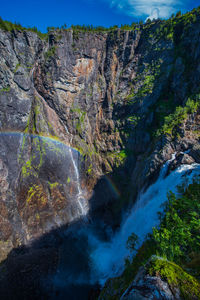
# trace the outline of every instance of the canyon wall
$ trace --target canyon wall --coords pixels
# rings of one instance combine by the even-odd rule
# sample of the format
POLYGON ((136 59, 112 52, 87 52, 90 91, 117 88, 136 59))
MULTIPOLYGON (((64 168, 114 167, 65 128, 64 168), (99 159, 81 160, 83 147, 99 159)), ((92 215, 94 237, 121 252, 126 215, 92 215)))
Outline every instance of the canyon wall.
POLYGON ((138 192, 156 180, 163 163, 167 161, 174 152, 180 153, 175 164, 199 162, 199 135, 200 117, 198 108, 200 71, 200 19, 196 11, 167 21, 158 20, 142 25, 137 25, 131 30, 116 29, 104 32, 87 32, 71 29, 50 31, 43 40, 35 33, 27 30, 21 31, 10 31, 0 30, 0 236, 1 260, 5 259, 11 249, 27 243, 58 227, 69 223, 86 214, 93 216, 114 227, 118 225, 122 209, 133 203, 138 192), (166 118, 170 113, 178 122, 168 122, 168 128, 164 127, 166 118), (179 106, 187 108, 179 114, 176 110, 179 106))

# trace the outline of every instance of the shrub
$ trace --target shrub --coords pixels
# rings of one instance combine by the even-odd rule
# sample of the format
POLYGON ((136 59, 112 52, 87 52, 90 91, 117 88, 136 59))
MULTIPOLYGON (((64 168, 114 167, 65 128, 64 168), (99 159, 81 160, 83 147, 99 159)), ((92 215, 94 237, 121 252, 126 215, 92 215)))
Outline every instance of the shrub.
POLYGON ((157 136, 164 134, 176 135, 176 132, 174 132, 175 128, 179 126, 186 118, 187 120, 188 115, 193 113, 196 112, 199 106, 199 102, 198 100, 194 101, 189 98, 188 99, 184 107, 180 106, 177 107, 174 113, 170 114, 169 115, 164 117, 164 119, 163 124, 161 129, 157 130, 156 135, 157 136))
POLYGON ((23 27, 20 23, 13 23, 9 21, 7 21, 3 20, 0 16, 0 29, 4 30, 5 31, 11 32, 15 30, 20 31, 30 31, 34 32, 41 38, 45 38, 46 36, 47 35, 41 32, 35 27, 31 28, 32 27, 27 28, 23 27))

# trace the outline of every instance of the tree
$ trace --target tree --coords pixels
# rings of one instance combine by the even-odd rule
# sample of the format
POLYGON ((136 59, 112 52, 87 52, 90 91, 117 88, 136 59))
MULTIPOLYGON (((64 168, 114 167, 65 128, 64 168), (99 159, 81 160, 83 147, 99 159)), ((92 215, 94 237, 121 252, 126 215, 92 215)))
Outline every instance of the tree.
POLYGON ((136 245, 138 241, 138 236, 134 233, 133 233, 128 237, 127 244, 127 248, 132 251, 136 250, 136 245))
POLYGON ((181 15, 181 11, 178 11, 176 14, 177 19, 179 17, 181 17, 182 13, 181 15))

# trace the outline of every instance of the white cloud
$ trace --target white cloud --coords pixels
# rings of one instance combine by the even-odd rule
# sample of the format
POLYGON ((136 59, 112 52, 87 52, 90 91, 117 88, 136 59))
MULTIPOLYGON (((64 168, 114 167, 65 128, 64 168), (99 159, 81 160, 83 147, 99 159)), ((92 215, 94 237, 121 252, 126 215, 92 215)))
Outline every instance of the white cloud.
POLYGON ((151 18, 151 19, 160 17, 161 18, 167 18, 171 16, 171 14, 176 13, 178 9, 179 10, 184 10, 186 7, 189 0, 111 0, 113 1, 107 0, 103 0, 109 2, 111 7, 116 9, 130 16, 136 17, 140 17, 151 18))
POLYGON ((152 19, 150 20, 157 19, 160 17, 160 9, 158 8, 153 8, 150 15, 149 15, 147 19, 152 19))

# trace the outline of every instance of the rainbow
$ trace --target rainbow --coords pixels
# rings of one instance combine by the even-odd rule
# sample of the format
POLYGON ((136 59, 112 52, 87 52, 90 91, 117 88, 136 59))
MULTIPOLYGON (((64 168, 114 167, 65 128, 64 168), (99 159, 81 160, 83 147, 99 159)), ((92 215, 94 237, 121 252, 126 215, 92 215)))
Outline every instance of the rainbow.
MULTIPOLYGON (((39 134, 28 133, 17 131, 0 131, 0 139, 2 135, 3 136, 15 136, 31 138, 37 138, 43 140, 47 142, 52 142, 55 144, 59 145, 63 145, 68 148, 70 148, 79 153, 80 155, 80 153, 77 148, 74 148, 62 141, 56 137, 52 136, 39 135, 39 134)), ((109 186, 112 190, 117 199, 118 198, 120 197, 120 192, 116 185, 113 181, 108 174, 104 176, 109 186)))
POLYGON ((63 141, 58 138, 59 137, 53 136, 40 135, 38 134, 28 133, 17 131, 0 131, 0 137, 3 136, 15 136, 24 137, 37 138, 48 142, 49 141, 54 143, 57 144, 63 145, 69 148, 71 148, 76 151, 79 152, 77 148, 74 148, 69 145, 68 145, 63 141))
POLYGON ((117 198, 118 198, 122 195, 121 194, 119 190, 116 185, 110 177, 109 175, 105 175, 105 178, 107 182, 108 183, 110 188, 111 188, 113 192, 116 197, 117 198))

